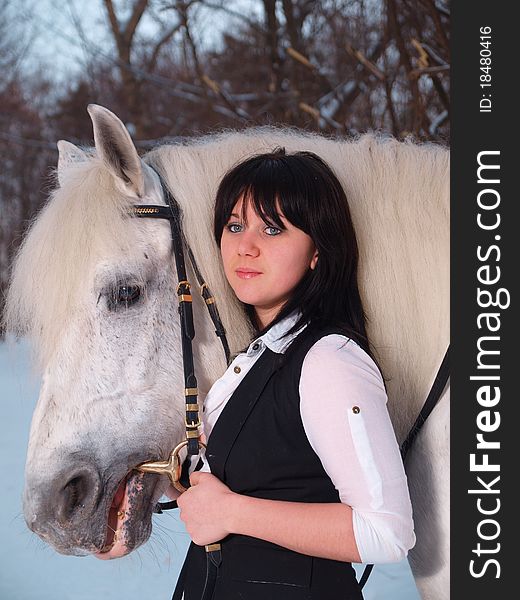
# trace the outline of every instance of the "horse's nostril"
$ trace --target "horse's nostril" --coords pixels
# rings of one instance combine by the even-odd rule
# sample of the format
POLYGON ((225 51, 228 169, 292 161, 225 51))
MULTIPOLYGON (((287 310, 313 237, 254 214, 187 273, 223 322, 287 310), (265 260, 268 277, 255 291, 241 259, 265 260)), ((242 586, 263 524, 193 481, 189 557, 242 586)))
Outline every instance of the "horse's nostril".
POLYGON ((64 485, 60 491, 56 508, 58 522, 65 523, 70 521, 74 518, 77 518, 84 509, 90 507, 95 501, 98 489, 97 478, 87 470, 80 473, 77 473, 64 485))

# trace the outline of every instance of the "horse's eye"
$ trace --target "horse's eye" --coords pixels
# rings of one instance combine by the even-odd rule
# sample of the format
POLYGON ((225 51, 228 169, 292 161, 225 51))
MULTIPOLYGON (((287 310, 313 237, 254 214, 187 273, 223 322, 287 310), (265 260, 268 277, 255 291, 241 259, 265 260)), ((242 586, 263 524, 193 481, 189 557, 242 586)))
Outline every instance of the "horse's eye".
POLYGON ((116 288, 113 291, 109 296, 109 300, 108 304, 110 310, 117 310, 130 307, 138 301, 141 295, 141 287, 137 285, 121 285, 116 288))

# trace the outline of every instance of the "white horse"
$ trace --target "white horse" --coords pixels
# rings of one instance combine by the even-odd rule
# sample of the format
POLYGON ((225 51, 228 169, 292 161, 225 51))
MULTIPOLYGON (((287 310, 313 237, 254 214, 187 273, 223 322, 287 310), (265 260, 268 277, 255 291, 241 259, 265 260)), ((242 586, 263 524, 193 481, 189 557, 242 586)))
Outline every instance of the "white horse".
MULTIPOLYGON (((27 456, 24 513, 29 527, 63 554, 109 553, 109 557, 124 555, 145 542, 150 535, 152 510, 167 485, 166 477, 132 470, 142 461, 165 459, 184 434, 184 387, 176 290, 176 277, 168 221, 131 218, 128 209, 135 204, 166 204, 156 171, 160 173, 182 209, 182 230, 214 295, 234 353, 247 344, 251 334, 244 312, 226 283, 212 233, 212 205, 219 180, 231 166, 250 155, 284 146, 288 151, 311 150, 325 159, 337 174, 347 194, 359 241, 361 290, 369 321, 368 330, 388 383, 389 409, 398 439, 401 443, 420 411, 449 342, 449 150, 444 147, 369 134, 342 140, 277 128, 253 128, 247 131, 211 135, 180 144, 160 145, 140 158, 123 123, 107 109, 92 104, 88 109, 93 123, 95 147, 84 149, 59 141, 58 185, 28 231, 14 265, 5 314, 7 328, 32 338, 43 375, 39 400, 34 413, 27 456)), ((449 393, 447 389, 410 451, 407 466, 418 542, 410 554, 411 567, 423 600, 442 600, 449 597, 449 393)), ((195 329, 194 352, 201 399, 225 367, 224 355, 203 302, 194 296, 195 329)))

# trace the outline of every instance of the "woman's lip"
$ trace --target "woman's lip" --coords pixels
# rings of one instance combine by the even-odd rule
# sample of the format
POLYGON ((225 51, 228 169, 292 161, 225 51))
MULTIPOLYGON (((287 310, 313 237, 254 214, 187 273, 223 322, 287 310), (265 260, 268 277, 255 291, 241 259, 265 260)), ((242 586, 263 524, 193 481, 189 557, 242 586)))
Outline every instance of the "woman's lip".
POLYGON ((257 276, 263 273, 254 270, 246 269, 236 269, 235 274, 240 278, 245 279, 249 279, 257 276))

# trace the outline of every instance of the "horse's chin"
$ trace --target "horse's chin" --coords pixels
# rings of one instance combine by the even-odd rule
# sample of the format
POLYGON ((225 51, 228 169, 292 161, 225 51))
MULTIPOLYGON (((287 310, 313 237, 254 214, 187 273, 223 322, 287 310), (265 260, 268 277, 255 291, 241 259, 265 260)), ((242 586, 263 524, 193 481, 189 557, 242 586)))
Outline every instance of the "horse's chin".
POLYGON ((135 471, 132 471, 121 481, 108 508, 106 519, 106 529, 103 547, 99 550, 93 553, 96 558, 103 560, 108 560, 125 556, 149 539, 151 531, 151 517, 153 505, 155 483, 150 491, 151 480, 158 478, 135 471))

